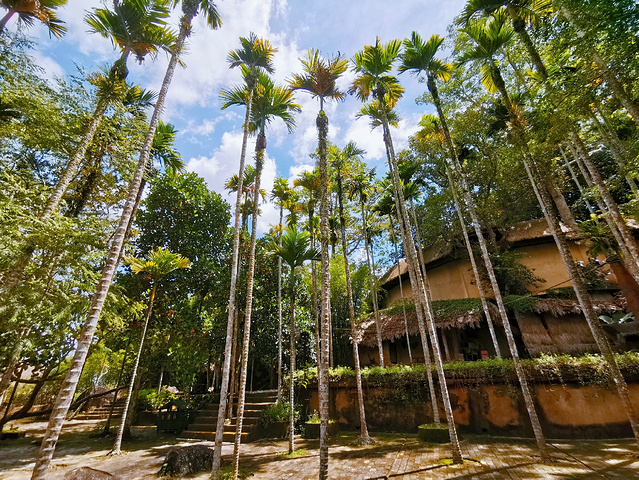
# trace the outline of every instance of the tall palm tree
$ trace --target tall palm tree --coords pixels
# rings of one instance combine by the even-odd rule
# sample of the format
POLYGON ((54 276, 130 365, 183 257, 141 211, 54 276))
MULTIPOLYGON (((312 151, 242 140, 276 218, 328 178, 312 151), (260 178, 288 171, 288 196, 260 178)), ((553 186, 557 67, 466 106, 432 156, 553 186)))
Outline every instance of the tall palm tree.
MULTIPOLYGON (((378 37, 374 46, 365 46, 363 51, 356 52, 353 62, 355 74, 358 74, 349 91, 356 94, 360 100, 365 101, 371 96, 379 102, 384 138, 388 156, 391 177, 403 240, 406 250, 412 284, 416 290, 416 310, 422 309, 426 314, 439 380, 444 409, 446 414, 451 442, 453 463, 462 463, 462 456, 444 372, 438 337, 434 323, 434 317, 426 285, 427 281, 422 275, 417 257, 410 219, 408 215, 404 197, 387 116, 387 109, 392 109, 404 90, 395 77, 390 74, 401 47, 400 40, 393 40, 383 46, 378 37)), ((424 325, 417 316, 423 343, 426 338, 424 325)))
POLYGON ((320 198, 320 213, 321 263, 321 347, 318 360, 318 384, 320 416, 320 455, 319 476, 320 480, 325 480, 328 475, 328 424, 329 392, 328 373, 329 351, 330 295, 329 263, 328 244, 329 244, 328 203, 327 139, 329 122, 324 109, 324 102, 331 99, 338 100, 343 100, 344 96, 337 86, 335 81, 347 70, 348 62, 339 55, 328 58, 321 57, 318 50, 309 50, 306 59, 301 60, 303 67, 303 74, 294 74, 289 83, 293 89, 306 91, 319 100, 320 108, 316 121, 318 132, 318 138, 317 161, 321 185, 320 198))
POLYGON ((151 118, 148 131, 141 148, 135 172, 130 184, 128 193, 116 231, 113 237, 96 291, 93 296, 91 308, 83 325, 71 365, 55 401, 47 430, 43 439, 33 472, 32 480, 41 480, 45 478, 64 420, 74 395, 75 391, 108 291, 119 262, 121 252, 131 218, 135 215, 135 204, 149 160, 156 129, 164 106, 164 102, 177 64, 180 59, 185 42, 191 31, 192 21, 200 10, 205 13, 207 24, 214 29, 222 24, 214 3, 209 0, 182 0, 182 12, 178 37, 171 50, 171 55, 151 118))
POLYGON ((254 90, 257 83, 260 72, 273 73, 273 56, 276 51, 267 40, 259 38, 252 32, 248 37, 240 37, 241 48, 229 52, 227 59, 230 68, 241 68, 247 92, 245 117, 243 128, 243 137, 238 172, 238 190, 236 198, 230 287, 228 317, 222 373, 222 380, 220 388, 220 401, 219 405, 211 479, 217 480, 220 470, 223 435, 231 366, 231 351, 233 343, 233 326, 236 314, 236 293, 239 264, 240 227, 242 189, 242 183, 250 124, 254 90))
MULTIPOLYGON (((482 13, 488 15, 501 12, 502 5, 511 21, 513 32, 517 34, 524 45, 534 65, 540 80, 547 83, 549 76, 542 59, 527 30, 527 26, 536 23, 541 15, 551 10, 552 4, 549 0, 519 0, 515 1, 499 0, 469 0, 457 23, 468 24, 475 15, 482 13)), ((572 124, 569 128, 577 159, 583 162, 593 183, 597 188, 601 201, 597 199, 601 209, 608 212, 604 217, 621 248, 621 259, 628 270, 639 282, 639 251, 632 239, 632 235, 608 189, 584 145, 576 127, 572 124)), ((591 60, 598 68, 607 84, 635 120, 639 123, 639 106, 635 103, 610 67, 595 50, 591 48, 591 60)), ((557 191, 559 203, 555 201, 564 222, 576 226, 569 208, 562 208, 565 204, 565 200, 552 184, 552 179, 547 179, 552 195, 557 191)), ((579 29, 569 9, 561 7, 561 11, 566 18, 577 30, 579 36, 584 37, 585 33, 579 29)), ((555 89, 555 85, 547 84, 551 91, 555 89)), ((566 117, 565 112, 559 112, 561 117, 566 117)), ((556 92, 561 98, 565 92, 556 92)), ((630 181, 631 189, 634 185, 634 181, 630 181)))
POLYGON ((349 309, 349 317, 350 321, 354 363, 358 400, 358 405, 360 420, 360 434, 359 443, 363 445, 369 445, 371 440, 368 432, 365 413, 363 392, 361 376, 361 369, 358 345, 355 339, 357 335, 355 313, 350 272, 346 235, 346 221, 344 209, 344 200, 343 169, 347 167, 346 162, 364 155, 365 151, 361 149, 353 142, 349 142, 341 151, 336 147, 331 147, 329 155, 332 161, 332 166, 335 171, 335 178, 337 186, 337 195, 339 219, 341 235, 342 252, 344 259, 345 276, 349 309))
POLYGON ((280 244, 273 243, 271 247, 272 253, 282 259, 290 267, 289 280, 290 311, 289 315, 290 325, 290 343, 289 347, 290 353, 289 386, 290 421, 289 430, 289 454, 294 451, 294 424, 295 420, 294 409, 294 376, 296 364, 296 349, 295 344, 296 336, 295 313, 296 296, 295 281, 295 274, 297 267, 302 266, 306 261, 317 259, 320 255, 318 251, 310 246, 310 235, 306 232, 298 232, 296 224, 286 228, 284 233, 280 239, 280 244))
MULTIPOLYGON (((420 306, 420 301, 414 290, 413 292, 414 302, 416 306, 416 313, 426 369, 430 395, 432 404, 433 414, 433 420, 435 424, 440 425, 439 409, 437 402, 437 398, 434 381, 431 368, 431 358, 427 333, 424 322, 424 315, 423 310, 420 306)), ((377 100, 373 100, 360 109, 357 116, 368 116, 370 119, 370 124, 373 129, 383 125, 386 121, 388 126, 398 127, 399 117, 395 110, 382 103, 377 100)), ((390 141, 385 142, 387 158, 391 166, 391 154, 389 149, 390 141)), ((391 186, 393 187, 392 200, 395 204, 397 213, 397 200, 394 194, 394 186, 391 180, 391 186)), ((412 239, 413 232, 411 225, 407 230, 412 239)), ((425 275, 425 266, 422 265, 423 270, 421 275, 425 275)), ((400 233, 404 227, 399 223, 400 233)), ((400 179, 400 187, 404 190, 400 179)), ((425 285, 428 288, 427 282, 425 285)))
POLYGON ((557 216, 554 212, 549 196, 527 145, 525 133, 525 121, 519 109, 511 99, 496 59, 498 53, 511 37, 513 32, 505 24, 503 16, 498 13, 490 19, 473 22, 459 30, 474 42, 475 46, 470 48, 461 55, 460 62, 478 62, 484 73, 483 80, 489 91, 498 92, 508 112, 511 126, 513 143, 520 150, 522 162, 566 268, 582 310, 595 341, 608 367, 627 415, 636 440, 639 444, 639 423, 630 399, 627 385, 619 369, 609 343, 601 327, 599 319, 594 309, 591 297, 578 271, 557 216))
MULTIPOLYGON (((234 452, 234 463, 233 480, 237 479, 239 470, 239 453, 241 438, 249 354, 254 275, 258 209, 260 197, 260 186, 263 167, 264 152, 266 148, 266 127, 275 118, 281 119, 287 127, 290 134, 295 127, 294 114, 302 110, 294 101, 292 90, 287 87, 277 86, 266 74, 260 74, 255 87, 250 128, 257 136, 255 158, 256 158, 252 224, 248 262, 248 273, 243 342, 241 358, 241 368, 237 412, 237 419, 234 452)), ((245 90, 244 95, 236 98, 228 98, 224 106, 232 104, 247 104, 249 91, 245 90)))
POLYGON ((349 196, 358 198, 362 219, 362 232, 364 239, 364 244, 368 269, 371 294, 371 299, 375 323, 378 352, 381 367, 385 367, 384 355, 379 313, 377 291, 378 285, 374 278, 374 273, 371 263, 370 232, 368 226, 368 209, 367 207, 368 199, 375 173, 374 169, 364 172, 362 172, 353 176, 349 184, 349 196))
POLYGON ((128 257, 126 261, 130 266, 132 272, 136 274, 143 273, 147 275, 152 283, 152 287, 150 292, 144 326, 142 332, 137 354, 134 364, 132 372, 127 396, 118 433, 115 440, 114 445, 110 453, 114 455, 121 453, 121 445, 128 413, 138 368, 148 327, 159 282, 170 273, 177 269, 190 268, 190 260, 181 255, 160 247, 157 249, 153 249, 147 259, 128 257))
POLYGON ((18 22, 30 27, 34 24, 36 20, 46 25, 51 36, 62 37, 66 32, 66 28, 56 14, 56 9, 66 4, 67 0, 34 0, 30 1, 18 0, 0 0, 0 7, 8 11, 0 20, 0 33, 2 33, 7 23, 14 15, 18 15, 18 22))
POLYGON ((483 288, 468 235, 464 215, 464 208, 469 212, 478 241, 482 257, 490 282, 494 298, 497 303, 511 355, 538 448, 543 458, 547 459, 548 455, 545 436, 540 423, 525 373, 520 361, 519 354, 488 250, 486 241, 477 212, 476 204, 470 192, 469 184, 458 157, 440 100, 436 79, 447 81, 450 77, 452 66, 439 60, 435 56, 444 39, 435 35, 427 42, 423 42, 417 33, 413 32, 411 38, 405 40, 405 51, 402 57, 403 61, 399 72, 410 71, 415 73, 424 72, 427 76, 427 85, 437 111, 441 129, 448 152, 446 172, 455 203, 478 288, 495 347, 498 353, 499 348, 483 288), (463 204, 458 198, 456 185, 459 185, 463 198, 463 204))
MULTIPOLYGON (((122 100, 128 89, 125 81, 127 69, 126 63, 131 51, 135 52, 138 60, 142 61, 147 54, 155 55, 158 50, 169 50, 176 37, 167 29, 165 20, 169 14, 169 0, 123 0, 114 3, 112 11, 106 8, 94 9, 93 13, 86 16, 86 21, 93 32, 112 39, 113 43, 120 49, 121 55, 108 72, 96 73, 88 77, 89 82, 97 87, 95 107, 75 151, 62 171, 55 186, 38 217, 41 222, 47 221, 57 210, 71 182, 75 176, 95 135, 104 114, 109 105, 122 100)), ((23 252, 9 271, 0 281, 0 286, 7 290, 18 284, 35 248, 32 239, 27 238, 23 252)))
MULTIPOLYGON (((281 248, 281 239, 282 235, 284 210, 286 206, 291 200, 293 191, 290 187, 286 178, 278 177, 274 180, 274 185, 271 194, 271 199, 275 201, 280 207, 278 228, 277 233, 278 243, 281 248)), ((282 259, 278 255, 278 368, 277 400, 281 403, 282 375, 282 280, 282 259)))

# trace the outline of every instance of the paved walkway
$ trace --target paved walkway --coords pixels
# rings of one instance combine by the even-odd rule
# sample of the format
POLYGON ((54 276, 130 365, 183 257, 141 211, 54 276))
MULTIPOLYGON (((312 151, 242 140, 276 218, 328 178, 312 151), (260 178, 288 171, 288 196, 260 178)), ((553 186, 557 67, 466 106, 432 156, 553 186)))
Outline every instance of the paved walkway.
MULTIPOLYGON (((418 479, 505 479, 509 480, 532 479, 555 479, 570 480, 593 479, 639 479, 639 459, 635 443, 630 440, 603 440, 549 441, 553 462, 548 464, 540 463, 533 440, 466 435, 462 437, 462 450, 465 461, 463 465, 449 465, 450 451, 447 445, 423 444, 414 435, 392 434, 373 435, 376 444, 366 447, 356 446, 357 432, 348 432, 335 437, 329 451, 329 478, 335 480, 418 479)), ((91 433, 97 426, 88 422, 70 422, 65 426, 48 479, 54 480, 63 479, 67 472, 79 466, 88 466, 109 472, 124 480, 154 480, 167 451, 177 443, 174 435, 157 435, 153 427, 137 428, 138 440, 124 444, 125 456, 107 457, 113 439, 95 438, 91 433)), ((252 474, 251 479, 295 480, 318 479, 318 441, 297 438, 295 448, 307 450, 299 458, 287 458, 284 454, 288 451, 287 440, 263 440, 242 446, 241 467, 243 472, 252 474)), ((43 426, 28 424, 32 429, 26 438, 16 441, 0 441, 0 480, 29 480, 43 426)), ((224 459, 230 464, 233 447, 230 443, 223 446, 224 459)), ((207 472, 189 478, 201 480, 209 479, 207 472)), ((212 442, 202 442, 210 447, 212 442)))

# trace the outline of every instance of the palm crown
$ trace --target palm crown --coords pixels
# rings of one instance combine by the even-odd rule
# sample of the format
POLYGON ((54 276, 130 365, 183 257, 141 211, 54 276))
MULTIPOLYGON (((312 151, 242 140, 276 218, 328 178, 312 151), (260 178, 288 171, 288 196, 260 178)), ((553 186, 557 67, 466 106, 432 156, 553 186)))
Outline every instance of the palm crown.
POLYGON ((0 31, 2 31, 6 23, 13 15, 17 14, 19 22, 30 27, 38 20, 47 26, 50 34, 59 37, 63 36, 66 31, 66 27, 62 24, 63 22, 57 18, 55 9, 66 4, 67 0, 34 0, 30 1, 18 0, 0 0, 0 6, 7 10, 6 14, 0 21, 0 31))
POLYGON ((438 78, 443 81, 450 79, 453 66, 439 59, 435 58, 437 51, 445 39, 437 35, 432 35, 429 40, 425 42, 417 32, 413 31, 410 38, 403 41, 404 51, 401 55, 402 64, 398 67, 399 74, 408 71, 414 74, 424 73, 430 78, 438 78))
POLYGON ((349 94, 355 94, 360 100, 365 101, 372 95, 376 99, 383 102, 392 108, 403 94, 404 90, 394 75, 389 74, 400 52, 401 44, 400 40, 392 40, 385 45, 381 44, 378 36, 374 45, 366 45, 363 50, 356 53, 352 61, 355 72, 359 74, 349 89, 349 94))
POLYGON ((288 82, 293 90, 301 90, 305 91, 320 99, 320 111, 323 111, 323 107, 325 99, 343 100, 345 95, 337 88, 336 81, 346 70, 349 63, 339 55, 327 59, 323 58, 316 49, 312 49, 307 52, 307 58, 301 60, 303 67, 304 73, 300 74, 294 74, 288 82))

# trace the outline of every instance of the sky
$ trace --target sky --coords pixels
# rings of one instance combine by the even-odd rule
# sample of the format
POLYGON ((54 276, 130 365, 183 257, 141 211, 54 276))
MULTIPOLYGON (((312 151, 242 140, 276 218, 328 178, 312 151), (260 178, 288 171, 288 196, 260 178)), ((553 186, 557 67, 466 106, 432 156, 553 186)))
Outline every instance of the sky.
MULTIPOLYGON (((269 41, 278 50, 274 58, 276 82, 283 84, 295 73, 303 73, 300 61, 309 49, 316 48, 325 56, 339 54, 349 59, 379 36, 382 43, 407 37, 415 30, 425 39, 434 34, 445 36, 447 29, 464 4, 463 0, 369 0, 365 2, 349 0, 218 0, 216 4, 222 20, 221 29, 210 30, 201 16, 197 17, 183 60, 186 66, 176 70, 166 101, 163 120, 174 125, 178 131, 175 148, 182 154, 188 171, 194 171, 205 179, 210 189, 218 192, 233 206, 236 200, 223 187, 226 180, 238 171, 244 114, 240 106, 221 110, 220 90, 241 83, 239 69, 229 69, 226 58, 229 51, 240 47, 239 39, 253 32, 269 41)), ((69 32, 61 39, 49 38, 45 28, 36 24, 27 34, 37 37, 38 44, 34 56, 50 78, 76 72, 76 65, 90 71, 111 65, 118 55, 110 41, 90 32, 84 20, 87 11, 104 6, 99 0, 68 0, 68 4, 58 10, 58 15, 66 24, 69 32)), ((275 119, 266 131, 268 141, 262 186, 269 193, 277 176, 293 179, 314 166, 309 156, 315 149, 317 142, 315 119, 319 108, 318 101, 304 92, 297 92, 295 96, 303 111, 296 117, 296 130, 290 135, 282 122, 275 119)), ((324 107, 330 121, 329 140, 340 148, 351 140, 366 151, 364 159, 370 168, 376 167, 379 175, 386 171, 385 152, 380 129, 371 131, 368 119, 356 119, 356 113, 363 104, 353 96, 347 96, 344 102, 330 102, 324 107)), ((402 119, 393 136, 396 152, 406 147, 409 136, 416 133, 421 115, 432 112, 432 106, 416 104, 415 99, 425 92, 425 85, 406 72, 399 77, 406 92, 396 108, 402 119)), ((149 59, 139 66, 133 59, 129 63, 129 81, 140 84, 143 88, 159 91, 169 57, 162 53, 155 60, 149 59)), ((279 213, 273 204, 265 204, 257 227, 262 234, 279 221, 279 213)), ((344 92, 356 75, 349 69, 337 83, 344 92)), ((169 22, 177 31, 178 6, 169 22)), ((254 148, 254 140, 249 140, 249 153, 254 148)), ((6 28, 16 29, 14 19, 6 28)))

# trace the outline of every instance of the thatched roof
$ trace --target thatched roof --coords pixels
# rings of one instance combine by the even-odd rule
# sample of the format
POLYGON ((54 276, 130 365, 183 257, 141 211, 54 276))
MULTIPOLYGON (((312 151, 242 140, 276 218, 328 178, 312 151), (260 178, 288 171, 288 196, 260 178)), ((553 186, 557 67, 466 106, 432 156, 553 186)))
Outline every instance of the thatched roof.
MULTIPOLYGON (((573 314, 582 314, 581 307, 576 299, 566 298, 547 298, 532 296, 518 297, 510 296, 505 298, 505 302, 508 307, 516 312, 529 313, 544 313, 556 316, 563 316, 573 314)), ((600 314, 612 313, 626 310, 627 306, 625 298, 621 297, 612 297, 608 299, 593 299, 593 306, 596 312, 600 314)))
MULTIPOLYGON (((520 222, 510 226, 502 230, 503 240, 509 243, 521 242, 522 241, 538 239, 546 237, 551 237, 552 234, 544 217, 527 221, 520 222)), ((562 231, 566 234, 567 238, 572 239, 577 239, 581 238, 580 232, 572 230, 563 224, 561 224, 562 231)))
MULTIPOLYGON (((475 298, 456 300, 443 300, 433 302, 433 310, 436 326, 443 329, 470 327, 476 328, 484 320, 483 312, 480 300, 475 298)), ((394 340, 405 336, 407 327, 409 335, 419 335, 419 328, 414 304, 406 303, 406 327, 404 323, 404 317, 401 305, 397 305, 390 308, 379 311, 381 335, 383 340, 394 340)), ((356 342, 361 345, 370 346, 377 345, 376 328, 374 315, 371 314, 359 324, 356 342)), ((497 308, 489 303, 493 320, 499 324, 497 308)))

